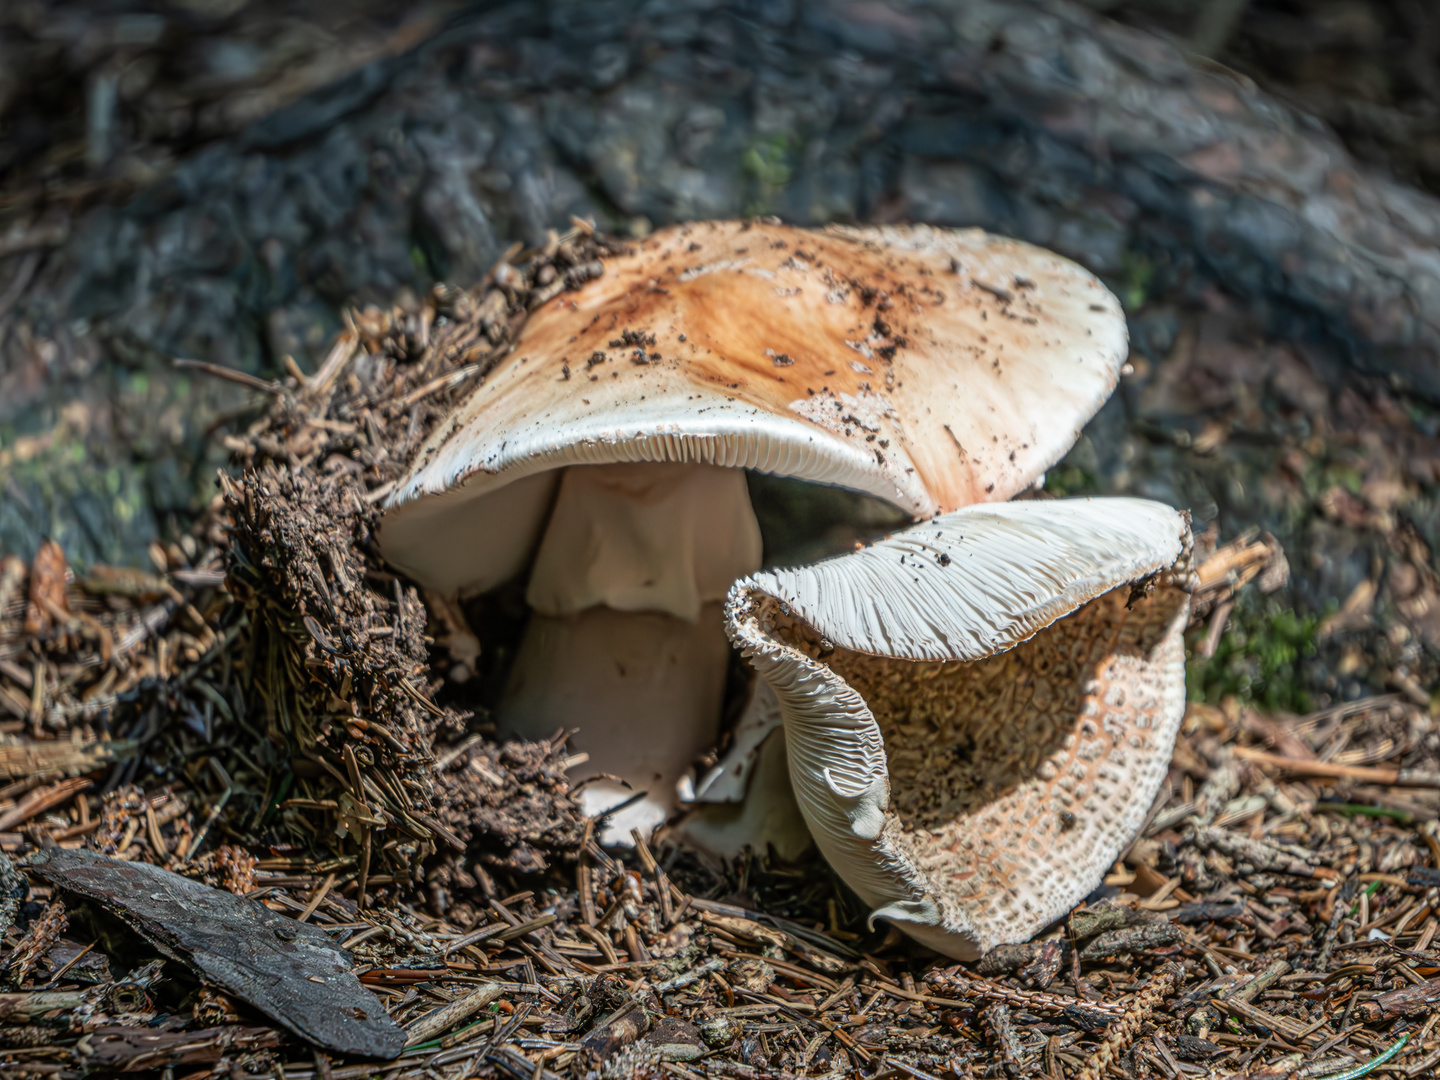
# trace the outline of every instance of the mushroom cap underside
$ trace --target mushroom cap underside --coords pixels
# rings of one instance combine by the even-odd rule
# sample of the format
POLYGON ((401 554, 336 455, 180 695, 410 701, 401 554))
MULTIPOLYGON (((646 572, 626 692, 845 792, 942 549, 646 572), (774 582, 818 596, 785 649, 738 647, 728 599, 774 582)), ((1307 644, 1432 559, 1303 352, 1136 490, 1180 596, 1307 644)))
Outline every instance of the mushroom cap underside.
POLYGON ((1189 607, 1188 527, 1182 514, 1144 500, 1096 498, 971 507, 914 527, 882 544, 802 570, 756 575, 732 589, 727 614, 729 631, 782 703, 795 797, 817 843, 836 870, 875 911, 930 947, 963 960, 1032 935, 1091 891, 1140 826, 1165 774, 1184 705, 1183 632, 1189 607))
POLYGON ((984 234, 918 226, 810 229, 751 222, 717 222, 670 227, 606 262, 603 276, 545 303, 531 315, 514 349, 424 445, 413 469, 393 494, 380 537, 390 560, 435 588, 484 588, 499 581, 492 567, 518 568, 539 534, 560 466, 631 461, 694 462, 751 469, 868 492, 921 518, 975 502, 1000 501, 1027 487, 1066 450, 1113 389, 1126 353, 1125 323, 1118 302, 1093 276, 1069 261, 1033 246, 984 234), (478 530, 490 533, 487 550, 465 558, 478 530))

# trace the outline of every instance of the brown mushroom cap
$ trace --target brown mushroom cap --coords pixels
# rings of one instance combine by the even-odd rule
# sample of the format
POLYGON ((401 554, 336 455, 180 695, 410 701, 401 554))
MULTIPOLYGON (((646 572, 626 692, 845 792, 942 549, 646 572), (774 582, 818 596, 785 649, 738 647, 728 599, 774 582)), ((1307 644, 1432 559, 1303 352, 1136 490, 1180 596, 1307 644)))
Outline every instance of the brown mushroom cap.
POLYGON ((1067 449, 1113 389, 1126 352, 1125 323, 1117 301, 1091 274, 1062 258, 1029 245, 984 234, 923 227, 836 227, 814 231, 773 224, 721 222, 669 227, 607 262, 603 276, 536 309, 513 351, 425 446, 415 468, 393 495, 381 536, 390 561, 428 585, 444 589, 484 590, 519 572, 534 549, 551 500, 555 469, 568 465, 640 461, 693 462, 747 468, 868 492, 922 517, 977 502, 1004 500, 1029 485, 1067 449))

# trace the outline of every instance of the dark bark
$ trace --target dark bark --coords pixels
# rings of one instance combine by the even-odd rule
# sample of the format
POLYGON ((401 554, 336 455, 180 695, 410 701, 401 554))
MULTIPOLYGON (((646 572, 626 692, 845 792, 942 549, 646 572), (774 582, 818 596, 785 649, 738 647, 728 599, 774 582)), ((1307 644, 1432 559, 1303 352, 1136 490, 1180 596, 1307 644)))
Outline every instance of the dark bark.
POLYGON ((862 0, 639 5, 552 2, 472 5, 413 53, 383 58, 234 134, 213 138, 121 205, 98 204, 68 220, 40 203, 0 260, 1 358, 0 547, 30 552, 41 534, 57 533, 79 560, 129 558, 175 513, 190 511, 220 455, 199 450, 208 426, 239 391, 175 374, 167 360, 184 355, 252 371, 274 370, 282 353, 316 364, 345 304, 386 301, 438 278, 471 283, 513 238, 533 242, 572 213, 595 215, 610 230, 687 218, 770 212, 804 224, 838 220, 923 220, 1009 232, 1076 257, 1133 300, 1181 283, 1192 297, 1214 284, 1236 293, 1279 335, 1330 339, 1353 364, 1440 399, 1440 205, 1425 195, 1359 169, 1332 136, 1231 73, 1193 62, 1171 45, 1058 0, 954 0, 901 7, 862 0))

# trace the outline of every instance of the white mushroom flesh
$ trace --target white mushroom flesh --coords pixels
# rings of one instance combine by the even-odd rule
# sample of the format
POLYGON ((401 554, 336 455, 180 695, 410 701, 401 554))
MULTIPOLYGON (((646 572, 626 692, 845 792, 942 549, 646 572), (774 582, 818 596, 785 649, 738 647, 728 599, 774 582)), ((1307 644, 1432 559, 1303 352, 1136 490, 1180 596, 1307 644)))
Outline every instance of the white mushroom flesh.
POLYGON ((743 800, 750 785, 750 777, 759 759, 762 747, 774 732, 783 728, 783 713, 772 689, 762 680, 756 679, 752 685, 750 695, 730 735, 730 743, 721 759, 702 776, 695 786, 693 801, 708 803, 737 803, 743 800))
MULTIPOLYGON (((789 762, 783 726, 769 727, 762 740, 745 754, 742 788, 734 801, 699 802, 673 827, 673 835, 685 844, 733 859, 748 850, 759 854, 771 853, 782 860, 795 860, 814 844, 795 798, 789 775, 789 762)), ((769 697, 777 714, 779 707, 768 684, 760 679, 757 692, 769 697)))
POLYGON ((601 836, 602 843, 627 843, 631 827, 654 828, 678 802, 675 787, 694 760, 716 742, 729 650, 722 624, 721 603, 705 604, 693 622, 660 612, 622 612, 599 606, 563 618, 532 614, 497 715, 502 738, 545 739, 560 729, 575 729, 572 747, 590 758, 571 774, 578 778, 610 775, 630 785, 592 783, 584 789, 584 808, 591 816, 642 793, 644 797, 624 819, 613 820, 601 836))
POLYGON ((703 465, 641 462, 572 467, 563 471, 558 493, 528 581, 527 602, 536 612, 559 617, 601 605, 620 611, 660 611, 693 622, 705 603, 722 600, 735 580, 761 566, 762 542, 742 470, 703 465))
POLYGON ((719 604, 733 582, 761 565, 761 539, 742 471, 703 465, 642 462, 566 468, 529 579, 526 597, 533 611, 497 713, 501 737, 545 738, 562 726, 576 729, 572 747, 590 756, 576 777, 618 776, 633 789, 597 782, 586 787, 586 809, 594 814, 642 792, 645 798, 602 834, 602 841, 625 841, 631 827, 652 828, 677 804, 676 784, 688 775, 692 762, 717 741, 728 653, 719 604))

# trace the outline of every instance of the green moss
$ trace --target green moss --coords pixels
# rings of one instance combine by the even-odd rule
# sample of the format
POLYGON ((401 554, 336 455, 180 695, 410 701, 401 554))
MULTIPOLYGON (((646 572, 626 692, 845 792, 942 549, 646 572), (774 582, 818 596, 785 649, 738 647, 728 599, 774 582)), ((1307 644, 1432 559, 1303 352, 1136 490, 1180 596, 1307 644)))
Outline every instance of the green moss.
POLYGON ((1340 484, 1352 495, 1360 496, 1363 483, 1363 475, 1360 468, 1337 465, 1326 471, 1333 472, 1335 480, 1340 484))
POLYGON ((123 525, 130 525, 143 510, 137 499, 118 497, 113 500, 112 507, 112 513, 116 521, 123 525))
POLYGON ((1137 312, 1143 308, 1149 297, 1154 276, 1154 265, 1147 256, 1127 251, 1123 257, 1119 294, 1126 311, 1137 312))
POLYGON ((1316 634, 1322 615, 1303 615, 1274 601, 1243 594, 1212 657, 1207 660, 1191 660, 1187 667, 1187 689, 1190 699, 1215 704, 1228 695, 1265 709, 1305 713, 1312 709, 1312 698, 1303 673, 1304 660, 1316 653, 1316 634))
POLYGON ((753 188, 744 208, 745 215, 750 216, 769 212, 778 192, 790 183, 793 178, 800 148, 800 141, 785 132, 758 137, 742 152, 741 169, 753 179, 753 188))
POLYGON ((1057 497, 1094 494, 1100 492, 1100 483, 1098 477, 1086 469, 1061 462, 1045 474, 1044 491, 1057 497))
POLYGON ((743 152, 742 165, 745 171, 767 186, 782 187, 789 183, 793 175, 793 168, 790 161, 793 140, 786 133, 759 137, 743 152))
POLYGON ((1323 463, 1314 463, 1305 470, 1303 484, 1306 495, 1313 499, 1318 498, 1331 489, 1339 486, 1351 494, 1359 496, 1363 482, 1363 474, 1359 468, 1347 462, 1339 461, 1330 461, 1323 463))

